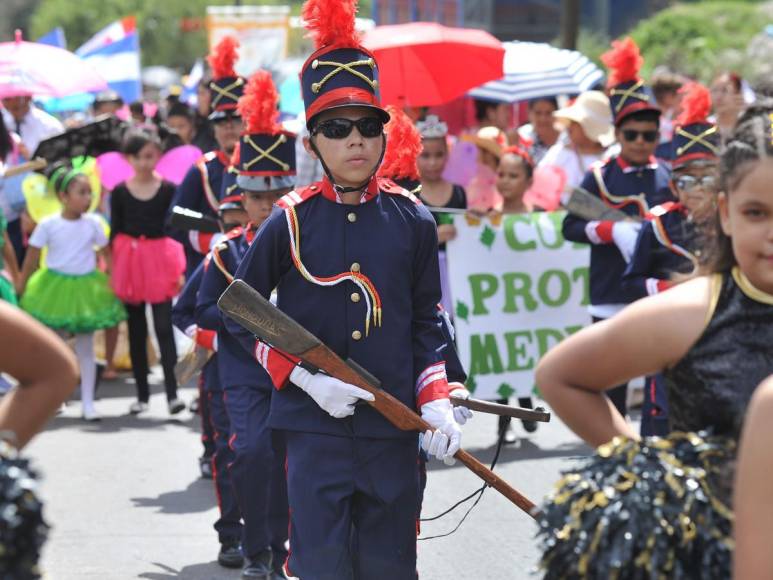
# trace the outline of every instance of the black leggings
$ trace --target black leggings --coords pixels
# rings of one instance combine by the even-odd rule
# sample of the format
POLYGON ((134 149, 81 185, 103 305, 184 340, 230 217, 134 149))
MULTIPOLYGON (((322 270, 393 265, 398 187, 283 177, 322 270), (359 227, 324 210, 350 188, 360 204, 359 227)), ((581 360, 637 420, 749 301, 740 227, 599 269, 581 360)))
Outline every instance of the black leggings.
MULTIPOLYGON (((141 304, 125 304, 128 315, 128 324, 131 364, 137 388, 137 394, 139 402, 149 402, 150 392, 147 375, 149 374, 147 348, 148 329, 145 311, 145 303, 141 304)), ((171 313, 172 305, 171 301, 151 305, 155 332, 161 353, 161 359, 164 375, 167 400, 171 401, 177 397, 177 384, 174 371, 177 360, 177 354, 172 325, 171 313)))

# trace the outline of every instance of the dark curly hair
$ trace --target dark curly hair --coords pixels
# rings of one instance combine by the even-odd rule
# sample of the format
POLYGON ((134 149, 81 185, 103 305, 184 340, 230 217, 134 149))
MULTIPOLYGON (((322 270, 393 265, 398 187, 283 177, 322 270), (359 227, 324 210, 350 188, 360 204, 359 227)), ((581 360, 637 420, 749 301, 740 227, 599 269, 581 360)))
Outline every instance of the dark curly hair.
MULTIPOLYGON (((720 159, 720 191, 728 195, 737 188, 756 163, 773 155, 773 99, 764 98, 749 106, 740 117, 732 134, 726 144, 720 159)), ((717 215, 708 237, 707 248, 700 265, 700 274, 729 271, 736 263, 730 238, 723 232, 717 215)))

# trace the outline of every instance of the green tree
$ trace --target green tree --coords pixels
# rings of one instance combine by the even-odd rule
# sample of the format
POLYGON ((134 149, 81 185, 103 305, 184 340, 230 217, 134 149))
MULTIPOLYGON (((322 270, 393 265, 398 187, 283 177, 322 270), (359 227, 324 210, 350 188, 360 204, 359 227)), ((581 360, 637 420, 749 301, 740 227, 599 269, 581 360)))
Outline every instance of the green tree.
MULTIPOLYGON (((139 30, 143 66, 161 64, 185 70, 197 58, 205 54, 207 49, 207 41, 204 23, 207 6, 220 5, 234 5, 233 0, 77 0, 35 0, 39 2, 30 19, 31 37, 43 34, 58 25, 64 28, 70 49, 75 49, 103 27, 112 22, 129 15, 136 16, 139 30)), ((300 14, 301 0, 242 0, 242 5, 290 5, 294 14, 300 14)), ((290 49, 303 47, 301 31, 292 31, 290 41, 290 49)), ((368 18, 371 13, 370 0, 360 0, 360 14, 368 18)))
POLYGON ((725 69, 735 70, 746 76, 752 74, 755 64, 745 57, 747 48, 751 40, 763 31, 765 24, 770 21, 770 8, 754 2, 714 1, 676 5, 661 11, 651 18, 641 22, 631 31, 631 35, 639 45, 645 58, 644 75, 648 75, 654 67, 662 65, 707 82, 719 71, 725 69))

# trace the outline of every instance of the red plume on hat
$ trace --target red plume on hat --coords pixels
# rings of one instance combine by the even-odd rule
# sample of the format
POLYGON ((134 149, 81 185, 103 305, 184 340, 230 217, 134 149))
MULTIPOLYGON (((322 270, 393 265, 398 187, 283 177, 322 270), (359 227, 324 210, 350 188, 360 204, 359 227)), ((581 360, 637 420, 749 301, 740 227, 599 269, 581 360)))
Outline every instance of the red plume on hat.
POLYGON ((356 46, 360 45, 360 35, 355 29, 355 18, 357 10, 357 0, 307 0, 303 6, 301 16, 309 33, 308 36, 313 39, 316 49, 326 46, 337 44, 356 46))
POLYGON ((417 159, 422 149, 422 140, 421 135, 411 120, 402 109, 390 105, 387 110, 391 118, 384 128, 388 139, 383 161, 378 172, 379 176, 394 179, 404 179, 419 180, 419 174, 417 163, 417 159))
POLYGON ((279 96, 270 73, 264 70, 259 70, 251 76, 238 103, 238 111, 244 122, 244 134, 278 134, 282 129, 278 122, 279 114, 278 106, 279 96))
POLYGON ((683 95, 681 106, 682 110, 676 120, 676 126, 684 126, 697 123, 708 123, 707 119, 711 111, 712 103, 709 89, 697 82, 691 82, 679 89, 679 94, 683 95))
POLYGON ((208 58, 208 61, 212 71, 213 80, 238 76, 234 68, 236 62, 238 58, 237 50, 239 46, 238 40, 232 36, 225 36, 214 48, 208 58))
POLYGON ((610 71, 609 77, 607 85, 611 87, 627 82, 639 80, 639 71, 643 63, 643 59, 638 46, 632 38, 628 37, 621 41, 612 41, 612 49, 606 52, 601 56, 601 60, 610 71))

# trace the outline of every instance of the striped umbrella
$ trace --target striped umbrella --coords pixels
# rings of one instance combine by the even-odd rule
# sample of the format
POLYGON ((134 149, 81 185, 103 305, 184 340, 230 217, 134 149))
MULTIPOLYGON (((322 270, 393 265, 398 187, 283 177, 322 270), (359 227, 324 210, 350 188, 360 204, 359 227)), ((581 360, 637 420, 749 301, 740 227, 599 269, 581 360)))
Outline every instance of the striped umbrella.
POLYGON ((559 48, 543 43, 513 41, 504 43, 505 50, 504 69, 505 75, 502 79, 488 82, 467 93, 472 97, 486 100, 511 103, 541 97, 580 93, 590 89, 603 78, 604 73, 586 57, 578 52, 559 48))

